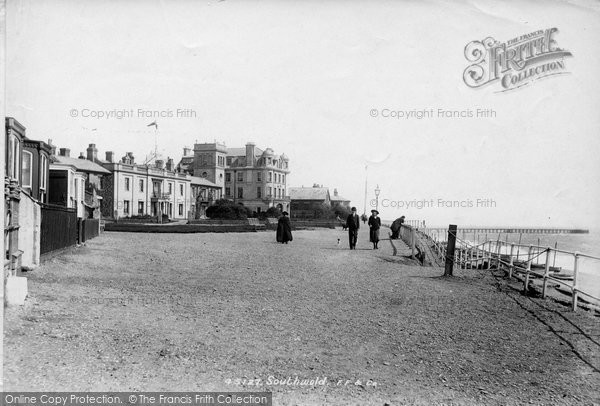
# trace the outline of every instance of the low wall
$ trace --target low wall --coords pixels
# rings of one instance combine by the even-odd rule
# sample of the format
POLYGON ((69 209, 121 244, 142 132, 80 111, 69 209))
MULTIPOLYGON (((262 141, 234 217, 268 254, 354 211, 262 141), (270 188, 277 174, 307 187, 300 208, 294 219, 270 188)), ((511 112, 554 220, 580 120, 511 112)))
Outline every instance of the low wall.
POLYGON ((328 228, 333 229, 337 226, 341 227, 341 223, 335 220, 291 220, 291 225, 293 230, 298 230, 314 228, 328 228))
POLYGON ((166 225, 122 223, 105 223, 105 231, 130 232, 159 233, 208 233, 231 232, 254 232, 265 229, 265 225, 234 224, 188 224, 166 225))
POLYGON ((215 225, 245 225, 249 224, 248 219, 195 219, 190 221, 189 219, 188 224, 215 225))

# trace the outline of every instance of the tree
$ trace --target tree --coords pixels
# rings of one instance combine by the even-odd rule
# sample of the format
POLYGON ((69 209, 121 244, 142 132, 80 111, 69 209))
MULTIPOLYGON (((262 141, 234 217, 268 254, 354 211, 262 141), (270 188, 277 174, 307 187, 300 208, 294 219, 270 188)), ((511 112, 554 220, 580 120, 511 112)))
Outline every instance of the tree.
POLYGON ((350 215, 351 211, 346 205, 343 205, 339 203, 337 203, 333 205, 332 210, 335 216, 340 218, 344 220, 350 215))

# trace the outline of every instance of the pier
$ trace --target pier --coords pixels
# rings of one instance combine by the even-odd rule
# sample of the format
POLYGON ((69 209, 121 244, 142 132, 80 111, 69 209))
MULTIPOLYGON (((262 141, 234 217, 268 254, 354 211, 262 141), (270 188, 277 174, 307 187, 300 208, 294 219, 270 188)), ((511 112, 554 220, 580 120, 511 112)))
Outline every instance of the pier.
MULTIPOLYGON (((502 226, 498 227, 472 226, 459 226, 457 231, 460 233, 494 233, 539 234, 589 234, 589 229, 571 228, 527 227, 520 227, 502 226)), ((404 224, 419 229, 425 228, 430 231, 439 232, 441 231, 446 232, 448 227, 427 227, 424 220, 409 220, 404 224)), ((391 224, 391 220, 387 223, 391 224)))

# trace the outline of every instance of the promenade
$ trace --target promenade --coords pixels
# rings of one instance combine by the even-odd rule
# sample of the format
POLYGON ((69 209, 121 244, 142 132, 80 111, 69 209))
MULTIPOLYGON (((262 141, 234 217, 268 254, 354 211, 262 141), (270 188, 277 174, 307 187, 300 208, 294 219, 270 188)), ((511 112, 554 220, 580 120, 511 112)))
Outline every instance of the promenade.
POLYGON ((592 404, 600 402, 600 324, 593 314, 583 311, 573 313, 555 301, 524 297, 498 276, 482 270, 456 270, 453 278, 440 277, 444 270, 417 266, 408 256, 408 249, 398 241, 399 255, 394 256, 390 241, 380 241, 380 250, 371 250, 366 229, 360 229, 357 251, 347 250, 347 233, 337 229, 295 231, 291 244, 276 244, 274 232, 211 234, 171 234, 105 233, 84 246, 55 257, 28 275, 30 294, 24 307, 5 309, 4 390, 223 391, 272 390, 275 405, 336 404, 343 405, 551 405, 592 404), (299 381, 317 379, 326 383, 309 386, 294 384, 296 376, 299 381))

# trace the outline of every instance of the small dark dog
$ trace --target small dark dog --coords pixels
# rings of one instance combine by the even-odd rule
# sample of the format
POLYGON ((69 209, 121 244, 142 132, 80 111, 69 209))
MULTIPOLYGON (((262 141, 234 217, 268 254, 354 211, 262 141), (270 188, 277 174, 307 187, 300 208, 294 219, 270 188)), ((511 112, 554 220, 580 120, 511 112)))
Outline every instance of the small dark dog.
POLYGON ((343 230, 347 230, 348 227, 346 223, 343 223, 342 226, 343 230))

